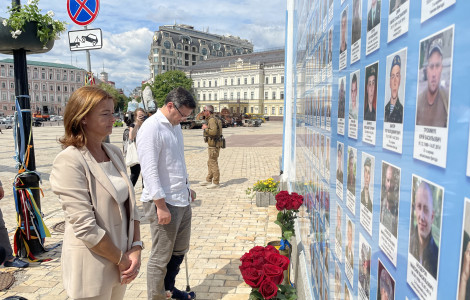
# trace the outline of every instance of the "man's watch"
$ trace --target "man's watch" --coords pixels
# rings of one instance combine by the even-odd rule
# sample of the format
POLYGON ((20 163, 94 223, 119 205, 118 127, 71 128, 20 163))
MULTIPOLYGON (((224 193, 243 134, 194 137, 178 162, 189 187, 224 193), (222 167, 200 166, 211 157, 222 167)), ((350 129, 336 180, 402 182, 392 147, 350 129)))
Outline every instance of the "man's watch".
POLYGON ((131 248, 135 246, 140 246, 142 250, 144 249, 144 245, 143 241, 136 241, 131 244, 131 248))

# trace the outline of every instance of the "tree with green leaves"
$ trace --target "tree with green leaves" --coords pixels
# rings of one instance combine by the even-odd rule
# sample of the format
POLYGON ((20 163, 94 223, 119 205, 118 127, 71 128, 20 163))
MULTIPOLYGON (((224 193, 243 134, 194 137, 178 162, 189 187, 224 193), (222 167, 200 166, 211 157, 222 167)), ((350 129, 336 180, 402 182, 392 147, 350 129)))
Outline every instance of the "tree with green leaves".
POLYGON ((122 112, 126 110, 124 109, 127 109, 127 104, 129 100, 129 98, 122 94, 115 88, 111 85, 104 83, 102 83, 98 86, 107 92, 116 99, 115 107, 115 111, 119 111, 120 108, 122 112))
MULTIPOLYGON (((182 87, 191 92, 192 92, 192 79, 186 77, 185 73, 181 71, 176 70, 172 70, 156 76, 153 84, 150 86, 154 97, 158 107, 162 107, 164 103, 166 97, 169 92, 175 88, 182 87)), ((144 91, 145 85, 142 88, 144 91)))

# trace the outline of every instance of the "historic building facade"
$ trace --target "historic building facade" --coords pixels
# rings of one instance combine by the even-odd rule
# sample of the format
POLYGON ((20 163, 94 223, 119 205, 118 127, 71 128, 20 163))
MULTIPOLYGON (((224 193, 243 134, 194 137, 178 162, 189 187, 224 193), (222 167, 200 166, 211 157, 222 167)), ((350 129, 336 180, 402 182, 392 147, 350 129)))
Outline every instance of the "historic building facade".
MULTIPOLYGON (((73 92, 84 85, 86 70, 75 67, 70 65, 32 61, 27 61, 28 81, 31 109, 33 113, 37 113, 63 115, 67 101, 73 92)), ((5 115, 10 115, 14 113, 15 109, 15 96, 14 67, 12 59, 4 59, 0 61, 0 110, 5 115)))
POLYGON ((231 112, 240 113, 255 113, 275 117, 282 117, 284 112, 284 49, 247 54, 245 55, 210 59, 184 69, 185 73, 193 80, 194 90, 199 106, 197 110, 201 111, 205 105, 213 105, 218 113, 224 108, 228 108, 231 112))
POLYGON ((168 25, 160 26, 158 31, 155 32, 151 46, 149 57, 151 78, 153 79, 156 75, 164 73, 169 70, 181 69, 183 67, 192 66, 204 60, 215 57, 223 57, 235 55, 249 54, 253 52, 253 44, 246 40, 239 37, 229 35, 224 36, 201 31, 195 30, 193 26, 185 25, 178 25, 168 25))

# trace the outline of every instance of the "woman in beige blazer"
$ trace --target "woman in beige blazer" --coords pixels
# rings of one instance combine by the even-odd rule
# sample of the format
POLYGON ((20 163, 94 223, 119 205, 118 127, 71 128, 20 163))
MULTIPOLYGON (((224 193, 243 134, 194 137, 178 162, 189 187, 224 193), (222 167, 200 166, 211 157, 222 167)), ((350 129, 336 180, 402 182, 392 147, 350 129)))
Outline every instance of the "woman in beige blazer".
POLYGON ((69 297, 73 299, 123 299, 127 284, 136 278, 140 269, 142 244, 140 240, 140 219, 135 204, 135 197, 133 187, 127 175, 124 160, 120 151, 116 146, 102 142, 104 138, 112 133, 114 119, 114 98, 99 87, 86 86, 79 89, 72 94, 66 107, 64 117, 65 134, 60 140, 64 150, 58 154, 54 161, 50 180, 52 189, 59 197, 65 216, 65 229, 61 260, 64 286, 69 297))

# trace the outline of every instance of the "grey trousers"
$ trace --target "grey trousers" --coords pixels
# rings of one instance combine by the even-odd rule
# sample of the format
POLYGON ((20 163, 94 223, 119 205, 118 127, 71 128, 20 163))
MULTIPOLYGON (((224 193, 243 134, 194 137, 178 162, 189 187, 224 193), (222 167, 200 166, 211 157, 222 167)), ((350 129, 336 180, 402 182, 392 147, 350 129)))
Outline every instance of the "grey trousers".
POLYGON ((13 253, 8 234, 7 228, 5 227, 5 223, 3 218, 3 214, 0 208, 0 246, 4 248, 5 250, 6 255, 5 260, 11 260, 13 257, 12 253, 13 253))
POLYGON ((183 207, 178 207, 166 204, 171 214, 171 223, 164 225, 158 224, 157 209, 153 202, 143 202, 146 215, 150 223, 151 234, 152 238, 152 246, 147 268, 147 286, 148 300, 166 300, 164 280, 166 275, 168 262, 170 261, 172 255, 184 255, 189 249, 189 243, 190 239, 192 211, 190 205, 183 207))

